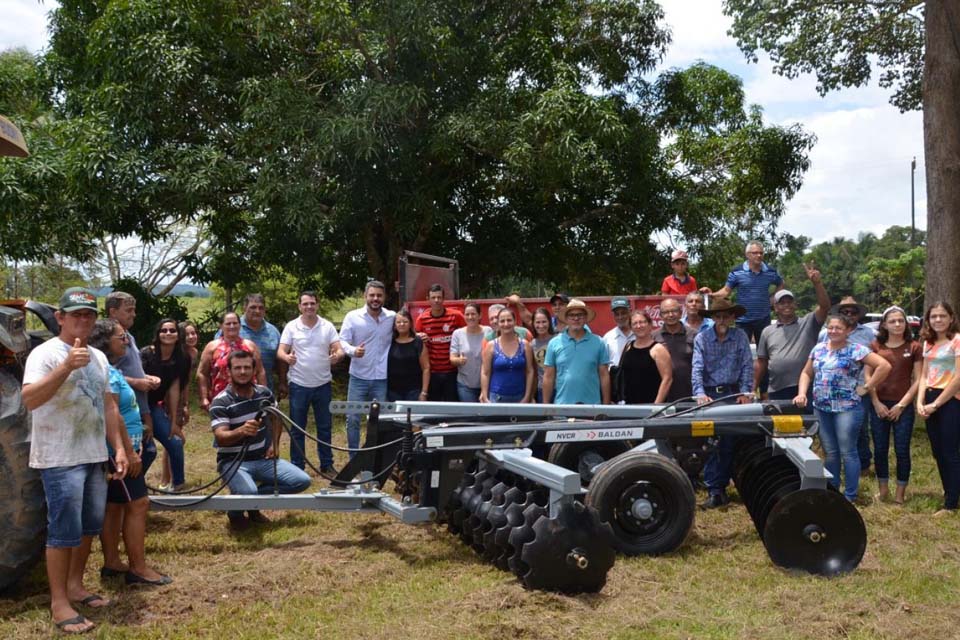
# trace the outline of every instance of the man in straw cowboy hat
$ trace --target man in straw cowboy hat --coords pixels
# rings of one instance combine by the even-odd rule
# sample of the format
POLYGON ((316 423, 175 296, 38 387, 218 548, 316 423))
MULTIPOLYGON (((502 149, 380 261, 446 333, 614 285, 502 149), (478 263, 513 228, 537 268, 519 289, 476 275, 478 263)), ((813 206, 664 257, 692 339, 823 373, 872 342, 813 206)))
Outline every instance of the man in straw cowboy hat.
MULTIPOLYGON (((720 299, 708 310, 702 313, 715 321, 711 329, 698 333, 695 339, 692 367, 692 382, 693 392, 700 404, 734 395, 736 403, 752 403, 753 383, 753 361, 746 332, 732 325, 735 319, 747 312, 743 306, 735 305, 726 299, 720 299)), ((704 467, 704 480, 710 496, 703 506, 708 509, 727 504, 726 488, 729 482, 736 437, 724 436, 718 438, 717 450, 710 455, 704 467)))
POLYGON ((544 363, 543 394, 544 402, 550 402, 551 397, 556 404, 610 404, 609 352, 606 346, 599 336, 592 333, 586 325, 595 318, 595 312, 579 299, 571 299, 558 315, 566 327, 548 345, 544 363))

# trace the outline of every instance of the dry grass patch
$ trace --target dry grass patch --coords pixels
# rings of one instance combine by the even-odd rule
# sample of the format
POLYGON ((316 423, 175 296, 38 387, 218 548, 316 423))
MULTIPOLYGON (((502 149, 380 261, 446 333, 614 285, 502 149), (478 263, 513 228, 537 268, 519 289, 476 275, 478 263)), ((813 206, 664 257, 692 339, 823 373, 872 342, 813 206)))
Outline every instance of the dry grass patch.
MULTIPOLYGON (((955 604, 960 588, 960 518, 932 519, 939 502, 939 482, 922 428, 915 433, 913 481, 908 505, 874 504, 862 508, 870 541, 861 566, 850 575, 830 580, 784 572, 772 565, 743 506, 737 502, 723 511, 698 512, 695 531, 680 551, 665 557, 618 558, 602 593, 575 597, 524 590, 514 577, 489 565, 442 528, 405 526, 385 516, 267 511, 273 522, 240 535, 229 534, 224 514, 203 512, 160 512, 149 515, 148 559, 176 580, 171 586, 155 589, 127 589, 118 581, 100 583, 101 558, 96 545, 88 570, 88 586, 117 599, 111 610, 91 615, 100 624, 93 638, 339 638, 488 638, 557 640, 591 638, 953 638, 959 635, 960 615, 955 604)), ((45 577, 40 566, 13 591, 0 596, 0 638, 45 638, 51 635, 45 577)), ((188 434, 188 475, 191 480, 212 480, 214 458, 207 430, 195 425, 188 434)), ((862 493, 872 496, 877 484, 867 478, 862 493)), ((343 443, 342 421, 338 420, 336 438, 343 443)))

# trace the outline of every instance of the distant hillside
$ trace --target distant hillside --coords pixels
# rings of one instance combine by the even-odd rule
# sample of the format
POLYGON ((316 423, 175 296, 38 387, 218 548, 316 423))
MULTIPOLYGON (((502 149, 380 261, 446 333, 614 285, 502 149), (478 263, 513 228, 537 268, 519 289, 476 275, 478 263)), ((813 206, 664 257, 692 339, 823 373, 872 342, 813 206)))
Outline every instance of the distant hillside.
MULTIPOLYGON (((171 294, 175 297, 189 297, 206 298, 211 297, 212 293, 209 289, 191 284, 179 284, 173 287, 171 294)), ((96 291, 97 295, 102 297, 113 291, 112 287, 103 287, 96 291)), ((160 290, 158 287, 155 292, 160 290)))

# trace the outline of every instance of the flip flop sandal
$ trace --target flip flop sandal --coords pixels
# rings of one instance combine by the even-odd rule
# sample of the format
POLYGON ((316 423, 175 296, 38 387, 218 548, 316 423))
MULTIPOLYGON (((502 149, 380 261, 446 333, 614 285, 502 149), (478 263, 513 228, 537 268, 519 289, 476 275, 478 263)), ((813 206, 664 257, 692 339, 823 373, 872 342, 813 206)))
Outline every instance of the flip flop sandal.
POLYGON ((55 627, 62 633, 69 635, 77 635, 86 633, 92 631, 96 626, 91 624, 91 625, 81 630, 67 630, 66 627, 73 625, 81 625, 90 621, 82 615, 77 615, 77 616, 57 622, 54 622, 55 627))
POLYGON ((79 604, 94 609, 98 609, 107 607, 111 605, 112 601, 99 594, 91 594, 79 601, 79 604), (103 604, 94 606, 93 603, 98 601, 103 602, 103 604))

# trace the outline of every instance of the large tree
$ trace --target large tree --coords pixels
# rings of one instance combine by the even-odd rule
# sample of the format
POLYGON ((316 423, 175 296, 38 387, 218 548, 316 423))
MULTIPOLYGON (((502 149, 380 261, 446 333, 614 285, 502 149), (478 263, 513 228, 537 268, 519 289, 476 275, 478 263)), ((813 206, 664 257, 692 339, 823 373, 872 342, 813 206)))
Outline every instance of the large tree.
POLYGON ((393 282, 403 248, 459 258, 466 289, 493 287, 503 275, 530 276, 592 292, 652 289, 665 264, 649 237, 658 230, 676 230, 704 253, 732 233, 753 234, 773 226, 801 182, 812 138, 798 127, 766 126, 758 108, 747 106, 739 79, 704 63, 648 80, 669 41, 658 5, 651 0, 584 0, 500 2, 469 0, 324 1, 228 0, 221 2, 63 0, 51 23, 51 47, 44 61, 59 114, 64 120, 91 119, 108 123, 95 172, 82 174, 88 200, 116 226, 149 238, 164 233, 163 220, 206 220, 216 251, 201 273, 229 287, 241 283, 262 267, 276 265, 334 297, 355 289, 367 275, 393 282))
POLYGON ((945 299, 960 302, 960 261, 955 258, 956 247, 960 245, 960 118, 956 117, 960 109, 960 4, 955 0, 845 0, 836 3, 819 0, 724 0, 725 11, 734 18, 732 33, 748 56, 755 60, 758 50, 769 51, 777 72, 792 77, 804 72, 816 73, 821 94, 840 87, 865 85, 875 67, 881 68, 880 85, 895 89, 890 101, 902 110, 923 108, 927 198, 927 238, 926 301, 945 299))

